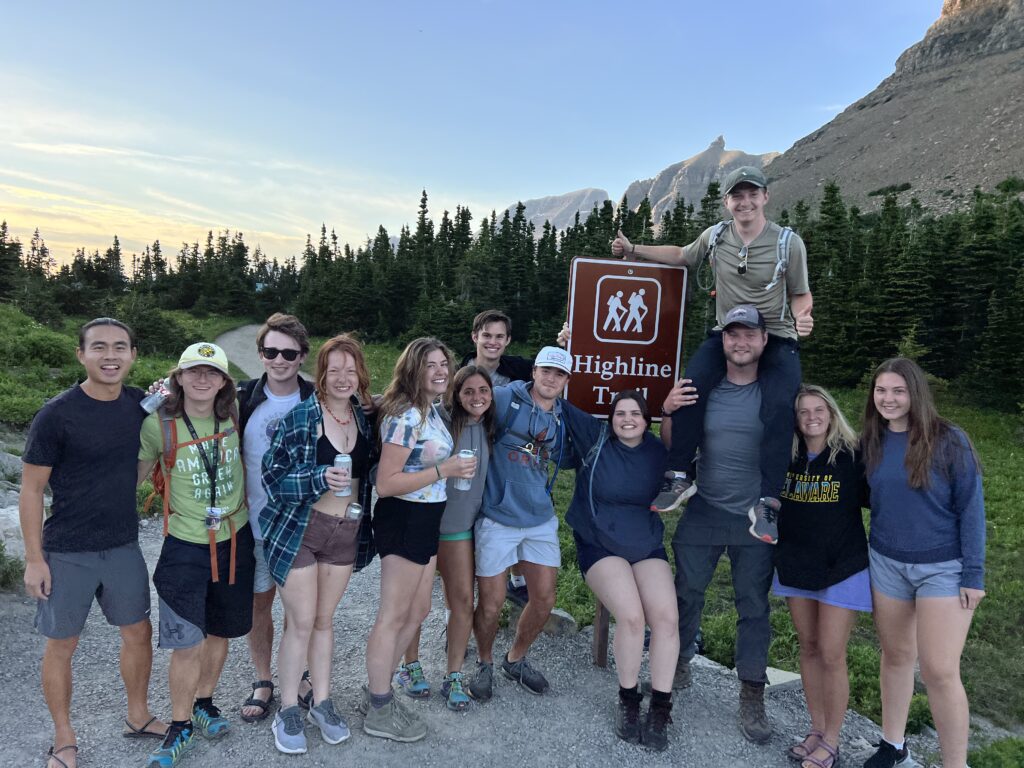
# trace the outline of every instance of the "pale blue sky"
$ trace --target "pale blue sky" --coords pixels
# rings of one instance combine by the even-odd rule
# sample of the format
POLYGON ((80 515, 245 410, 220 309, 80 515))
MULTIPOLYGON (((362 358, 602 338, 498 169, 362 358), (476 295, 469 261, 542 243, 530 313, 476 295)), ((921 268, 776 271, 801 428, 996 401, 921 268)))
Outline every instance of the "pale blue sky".
POLYGON ((159 237, 166 251, 176 252, 182 241, 202 240, 209 228, 239 230, 274 257, 299 253, 307 232, 317 233, 322 222, 355 245, 385 224, 391 234, 414 219, 421 189, 427 188, 433 215, 468 204, 475 219, 520 200, 598 186, 618 198, 629 183, 703 150, 720 133, 730 148, 752 152, 783 151, 891 75, 897 55, 921 38, 940 13, 942 0, 735 0, 731 2, 477 2, 157 3, 5 2, 5 44, 0 50, 0 216, 25 243, 36 226, 62 261, 79 245, 103 249, 116 233, 129 253, 159 237))

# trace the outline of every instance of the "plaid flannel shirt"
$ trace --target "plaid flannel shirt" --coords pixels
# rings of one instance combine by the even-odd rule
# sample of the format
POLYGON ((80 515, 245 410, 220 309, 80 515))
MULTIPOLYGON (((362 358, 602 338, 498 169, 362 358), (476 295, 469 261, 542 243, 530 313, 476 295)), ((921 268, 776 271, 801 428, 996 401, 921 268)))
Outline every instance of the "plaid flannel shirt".
MULTIPOLYGON (((300 403, 281 420, 262 462, 262 479, 269 499, 258 517, 264 540, 264 551, 271 574, 277 583, 283 586, 302 542, 314 502, 328 490, 326 479, 327 466, 317 464, 316 446, 323 414, 317 397, 311 397, 300 403)), ((360 499, 364 512, 360 528, 355 570, 364 568, 376 554, 370 523, 372 471, 360 481, 360 499)), ((371 444, 370 467, 377 462, 372 421, 363 412, 357 401, 353 396, 352 407, 358 429, 371 444)))

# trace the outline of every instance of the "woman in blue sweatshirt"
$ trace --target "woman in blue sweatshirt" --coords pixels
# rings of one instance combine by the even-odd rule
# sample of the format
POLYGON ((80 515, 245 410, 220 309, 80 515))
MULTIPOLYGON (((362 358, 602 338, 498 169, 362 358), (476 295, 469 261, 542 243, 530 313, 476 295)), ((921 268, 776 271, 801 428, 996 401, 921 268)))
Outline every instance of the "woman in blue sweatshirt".
POLYGON ((875 622, 882 646, 881 679, 883 739, 876 754, 865 763, 865 768, 888 768, 906 760, 905 727, 914 685, 914 665, 918 658, 942 752, 944 768, 962 768, 966 763, 969 715, 967 698, 960 677, 959 661, 974 612, 984 595, 985 518, 980 466, 972 445, 964 432, 938 415, 924 373, 916 363, 902 357, 884 361, 875 371, 865 411, 862 448, 870 490, 871 522, 869 551, 875 622))
POLYGON ((613 400, 608 424, 570 407, 562 411, 576 455, 581 457, 573 498, 565 520, 573 528, 579 566, 589 587, 615 618, 614 651, 620 687, 616 723, 616 735, 630 743, 640 743, 658 751, 666 749, 672 685, 679 650, 678 619, 674 582, 663 543, 664 524, 657 513, 650 511, 650 502, 662 479, 666 448, 649 430, 650 418, 647 403, 639 391, 629 390, 619 393, 613 400), (637 684, 643 651, 645 624, 651 627, 650 658, 653 697, 645 721, 641 724, 639 712, 642 697, 637 684))
POLYGON ((838 739, 848 704, 849 690, 846 648, 859 611, 871 611, 867 544, 861 510, 866 501, 864 470, 857 452, 857 437, 830 394, 820 386, 803 384, 795 402, 797 432, 794 438, 792 459, 781 496, 778 543, 775 553, 776 575, 772 592, 786 599, 798 636, 800 651, 800 671, 811 723, 809 735, 789 749, 789 757, 802 762, 803 768, 831 768, 838 763, 838 739))

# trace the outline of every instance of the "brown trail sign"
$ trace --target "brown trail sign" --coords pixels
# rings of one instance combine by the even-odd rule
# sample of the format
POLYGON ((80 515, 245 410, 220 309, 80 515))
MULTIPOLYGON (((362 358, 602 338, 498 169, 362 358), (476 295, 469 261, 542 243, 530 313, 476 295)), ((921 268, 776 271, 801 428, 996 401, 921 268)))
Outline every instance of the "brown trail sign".
POLYGON ((680 375, 681 351, 687 271, 684 267, 594 258, 576 258, 572 264, 569 303, 569 326, 572 334, 568 349, 573 358, 573 372, 566 389, 566 399, 592 415, 607 416, 609 403, 617 392, 635 387, 645 393, 652 415, 659 414, 664 399, 680 375))

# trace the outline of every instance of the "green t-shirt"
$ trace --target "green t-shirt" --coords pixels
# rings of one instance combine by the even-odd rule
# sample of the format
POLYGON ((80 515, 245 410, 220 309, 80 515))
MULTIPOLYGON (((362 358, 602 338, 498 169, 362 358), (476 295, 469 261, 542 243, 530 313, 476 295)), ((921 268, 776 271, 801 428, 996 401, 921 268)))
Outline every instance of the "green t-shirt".
MULTIPOLYGON (((752 304, 764 315, 768 332, 786 338, 797 339, 794 321, 788 302, 793 296, 809 292, 806 248, 801 238, 794 233, 789 242, 789 260, 784 279, 780 279, 772 288, 764 290, 772 281, 777 261, 778 239, 781 227, 771 221, 747 248, 746 273, 740 276, 738 269, 741 263, 740 253, 742 242, 731 225, 725 228, 718 240, 715 253, 716 330, 721 330, 726 313, 739 304, 752 304)), ((713 227, 705 230, 696 241, 684 247, 684 265, 691 268, 698 266, 706 253, 713 227)))
MULTIPOLYGON (((210 504, 211 486, 209 475, 196 445, 181 446, 181 444, 193 440, 182 418, 176 418, 178 448, 174 467, 171 472, 169 533, 179 539, 194 543, 206 543, 210 540, 205 526, 206 508, 210 504)), ((248 521, 244 492, 245 486, 239 436, 235 431, 219 441, 219 454, 216 466, 216 505, 225 510, 225 516, 216 537, 217 541, 230 539, 230 527, 227 523, 227 517, 232 514, 236 530, 248 521)), ((141 431, 140 461, 159 460, 163 452, 163 437, 158 413, 153 413, 144 420, 141 431)), ((215 419, 210 417, 192 419, 193 427, 200 438, 215 434, 215 419)), ((213 440, 200 443, 212 462, 213 440)), ((221 432, 230 429, 233 424, 229 421, 220 423, 221 432)))

